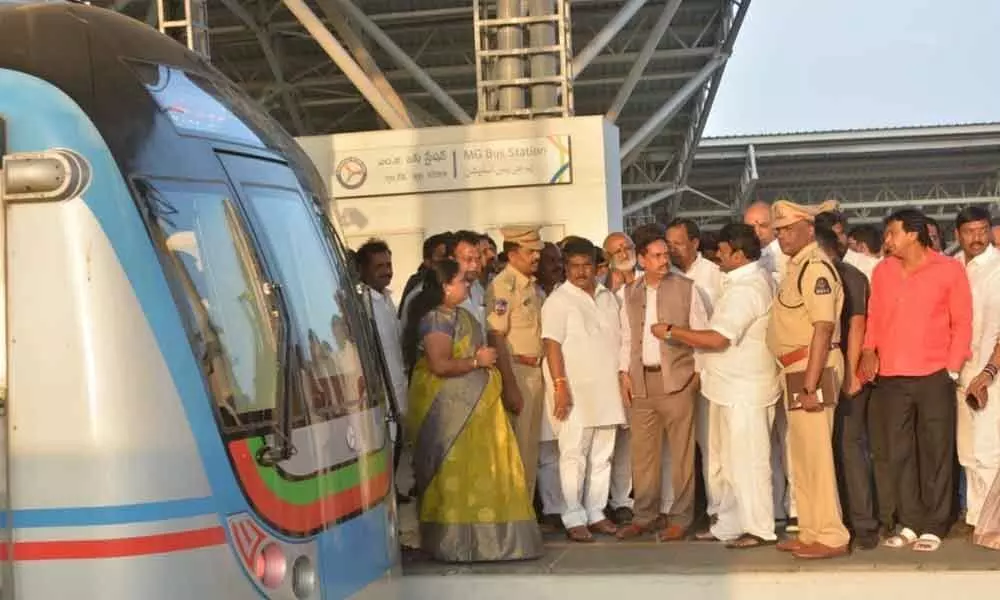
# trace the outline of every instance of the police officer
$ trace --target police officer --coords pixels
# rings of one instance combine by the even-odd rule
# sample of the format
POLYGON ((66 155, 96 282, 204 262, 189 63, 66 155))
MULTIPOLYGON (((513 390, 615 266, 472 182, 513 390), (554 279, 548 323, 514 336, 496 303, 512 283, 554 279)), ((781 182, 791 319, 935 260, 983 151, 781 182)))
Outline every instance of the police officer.
POLYGON ((834 412, 842 381, 844 362, 838 347, 840 336, 840 316, 844 300, 843 286, 834 266, 815 242, 814 218, 817 214, 838 208, 834 201, 808 207, 781 200, 772 205, 772 220, 782 252, 790 258, 772 309, 767 338, 769 348, 781 365, 785 404, 788 416, 788 430, 793 489, 798 510, 799 534, 778 544, 778 550, 791 552, 798 558, 830 558, 847 554, 850 536, 843 524, 837 485, 832 444, 834 412))
POLYGON ((507 265, 490 283, 487 289, 485 303, 487 326, 490 343, 498 352, 497 364, 502 376, 504 405, 512 415, 511 419, 524 467, 527 490, 530 498, 534 497, 539 456, 540 432, 544 406, 544 390, 542 373, 541 310, 542 299, 535 278, 543 245, 537 227, 502 227, 503 251, 508 260, 507 265))

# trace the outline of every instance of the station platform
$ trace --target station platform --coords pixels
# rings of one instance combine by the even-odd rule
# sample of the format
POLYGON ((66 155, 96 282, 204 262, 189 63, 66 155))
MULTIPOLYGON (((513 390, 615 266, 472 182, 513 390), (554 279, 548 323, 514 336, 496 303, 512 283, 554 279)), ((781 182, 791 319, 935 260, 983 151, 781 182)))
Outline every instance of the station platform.
POLYGON ((549 536, 545 557, 535 561, 465 565, 450 565, 433 562, 418 552, 403 552, 403 597, 417 599, 516 599, 521 600, 574 599, 696 598, 710 600, 802 599, 818 600, 884 598, 891 600, 913 599, 970 600, 981 593, 986 598, 996 598, 1000 589, 1000 553, 974 546, 965 538, 948 538, 936 553, 922 553, 881 547, 871 551, 858 551, 846 557, 827 560, 800 560, 769 547, 746 550, 728 550, 720 543, 700 542, 656 543, 654 539, 624 542, 605 537, 593 544, 572 543, 558 536, 549 536))

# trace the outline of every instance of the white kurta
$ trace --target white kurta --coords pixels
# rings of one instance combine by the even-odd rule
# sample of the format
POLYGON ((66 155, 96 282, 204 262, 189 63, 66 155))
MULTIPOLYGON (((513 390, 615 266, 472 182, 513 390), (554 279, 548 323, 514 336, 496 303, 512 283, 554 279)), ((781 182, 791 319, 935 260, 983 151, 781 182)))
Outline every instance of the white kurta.
POLYGON ((973 301, 972 358, 966 362, 961 371, 957 393, 957 447, 959 461, 965 471, 967 483, 967 504, 966 523, 975 526, 989 490, 1000 469, 1000 379, 989 387, 987 406, 981 411, 972 411, 965 402, 966 387, 988 362, 1000 337, 1000 251, 989 245, 984 252, 968 263, 964 259, 964 254, 960 255, 971 285, 973 301))
MULTIPOLYGON (((696 442, 702 453, 703 459, 702 466, 707 502, 706 512, 711 516, 718 513, 719 491, 722 481, 717 466, 711 464, 703 458, 709 453, 711 433, 717 428, 715 423, 717 416, 711 404, 704 398, 704 394, 698 394, 695 419, 695 432, 696 442)), ((723 274, 718 265, 706 259, 699 253, 695 260, 683 274, 694 281, 697 290, 702 294, 709 317, 722 291, 723 274)), ((664 441, 661 475, 662 486, 661 490, 662 498, 661 508, 667 513, 673 501, 671 465, 665 439, 664 441)), ((704 369, 704 352, 695 350, 696 370, 701 374, 704 369)), ((681 272, 677 268, 673 267, 674 272, 681 272)))
POLYGON ((765 342, 770 308, 774 293, 769 274, 757 263, 751 263, 726 274, 722 294, 717 303, 710 328, 730 340, 730 346, 724 351, 705 354, 702 392, 717 410, 717 419, 713 424, 707 461, 713 464, 720 474, 718 519, 710 531, 719 539, 732 540, 746 532, 768 540, 774 540, 774 510, 771 485, 770 442, 775 405, 781 393, 778 369, 765 342))
POLYGON ((394 395, 401 414, 405 415, 407 410, 408 387, 401 344, 402 336, 402 327, 397 315, 397 311, 388 288, 381 293, 369 287, 368 292, 371 300, 373 315, 382 349, 388 368, 394 395))
POLYGON ((621 341, 618 303, 613 294, 600 284, 593 297, 568 282, 557 289, 547 298, 542 310, 542 339, 559 343, 562 350, 568 386, 574 404, 567 419, 561 423, 553 418, 554 395, 551 375, 546 371, 546 414, 559 443, 559 472, 564 502, 563 523, 568 528, 595 523, 605 518, 603 510, 608 500, 611 464, 617 426, 624 423, 624 408, 620 398, 617 371, 617 354, 621 341))
POLYGON ((848 249, 843 258, 843 262, 851 265, 858 269, 865 275, 870 283, 873 271, 880 261, 879 259, 871 256, 848 249))

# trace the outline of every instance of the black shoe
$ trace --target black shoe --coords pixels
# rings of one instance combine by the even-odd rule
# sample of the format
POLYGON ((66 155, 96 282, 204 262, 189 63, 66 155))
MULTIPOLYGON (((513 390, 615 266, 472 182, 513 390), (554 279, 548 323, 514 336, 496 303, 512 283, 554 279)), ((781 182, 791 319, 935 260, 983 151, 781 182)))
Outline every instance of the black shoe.
POLYGON ((629 508, 623 506, 609 511, 609 519, 619 527, 631 524, 634 517, 633 511, 629 508))
POLYGON ((854 545, 861 550, 873 550, 879 546, 880 538, 878 532, 867 532, 869 533, 855 534, 854 545))

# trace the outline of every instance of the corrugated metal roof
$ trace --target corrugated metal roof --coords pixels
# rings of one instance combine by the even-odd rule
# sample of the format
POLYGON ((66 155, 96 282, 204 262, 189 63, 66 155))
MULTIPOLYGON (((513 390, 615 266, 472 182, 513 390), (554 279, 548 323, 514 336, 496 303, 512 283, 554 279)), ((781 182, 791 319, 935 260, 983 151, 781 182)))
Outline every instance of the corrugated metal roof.
POLYGON ((986 121, 949 124, 932 124, 846 129, 806 130, 783 132, 772 132, 746 133, 723 136, 714 136, 702 138, 704 143, 720 141, 724 140, 728 143, 753 138, 776 138, 784 138, 796 136, 806 137, 810 136, 825 137, 833 135, 838 136, 860 134, 860 137, 869 137, 873 134, 885 133, 892 137, 896 137, 918 131, 925 135, 950 134, 960 133, 964 130, 972 129, 979 130, 994 128, 1000 128, 1000 121, 986 121))

